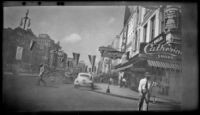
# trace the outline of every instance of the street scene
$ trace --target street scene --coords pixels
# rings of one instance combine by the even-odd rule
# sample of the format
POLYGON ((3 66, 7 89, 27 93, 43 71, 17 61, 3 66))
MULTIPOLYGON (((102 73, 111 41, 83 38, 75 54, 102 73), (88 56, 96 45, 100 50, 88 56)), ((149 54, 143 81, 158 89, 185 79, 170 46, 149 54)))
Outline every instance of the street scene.
MULTIPOLYGON (((178 4, 157 4, 153 5, 147 4, 132 4, 96 6, 91 5, 85 6, 78 5, 54 6, 8 6, 9 2, 5 2, 3 9, 3 69, 2 86, 4 111, 23 111, 27 112, 48 111, 180 111, 186 108, 183 101, 187 98, 183 96, 186 92, 183 84, 188 81, 184 76, 183 58, 184 52, 182 49, 183 24, 182 20, 183 6, 178 4)), ((193 73, 197 72, 194 65, 193 65, 193 73)), ((196 85, 194 81, 191 82, 196 85)))

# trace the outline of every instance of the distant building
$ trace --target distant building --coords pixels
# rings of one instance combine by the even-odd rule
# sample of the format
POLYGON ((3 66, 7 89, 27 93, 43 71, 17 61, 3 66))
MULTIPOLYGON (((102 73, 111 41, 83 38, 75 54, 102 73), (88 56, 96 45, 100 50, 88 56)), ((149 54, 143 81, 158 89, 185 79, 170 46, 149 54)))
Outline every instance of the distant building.
POLYGON ((38 63, 45 63, 49 65, 50 61, 50 51, 51 51, 54 44, 54 41, 50 38, 48 34, 39 34, 39 36, 36 42, 37 42, 38 46, 39 49, 37 53, 38 53, 38 58, 42 58, 41 59, 37 61, 41 61, 38 63))

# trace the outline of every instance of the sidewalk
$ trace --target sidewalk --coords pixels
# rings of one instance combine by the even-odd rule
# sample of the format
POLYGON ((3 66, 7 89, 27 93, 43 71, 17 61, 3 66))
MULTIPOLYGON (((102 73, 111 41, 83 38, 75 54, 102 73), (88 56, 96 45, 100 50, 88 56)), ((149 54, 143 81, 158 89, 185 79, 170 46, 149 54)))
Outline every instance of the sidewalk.
MULTIPOLYGON (((98 83, 94 84, 97 86, 97 89, 93 90, 95 92, 109 95, 113 96, 117 96, 118 97, 130 99, 134 100, 138 100, 139 96, 138 92, 132 90, 128 88, 123 88, 125 87, 120 88, 119 86, 111 85, 110 85, 109 89, 110 87, 110 93, 106 93, 106 90, 108 86, 108 84, 102 83, 98 83)), ((157 97, 156 99, 156 103, 169 104, 174 105, 178 105, 181 104, 171 99, 167 99, 162 97, 161 99, 161 97, 157 97)), ((150 98, 150 102, 152 102, 153 98, 150 98)))
MULTIPOLYGON (((17 73, 17 75, 22 76, 29 76, 33 77, 38 76, 38 73, 17 73)), ((4 75, 14 75, 14 73, 10 72, 3 72, 4 75)))

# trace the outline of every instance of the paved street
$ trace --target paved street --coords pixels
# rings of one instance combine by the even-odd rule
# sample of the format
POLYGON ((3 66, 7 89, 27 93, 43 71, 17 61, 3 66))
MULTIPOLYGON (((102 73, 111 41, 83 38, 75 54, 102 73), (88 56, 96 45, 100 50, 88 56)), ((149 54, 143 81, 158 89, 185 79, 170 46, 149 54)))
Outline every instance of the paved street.
MULTIPOLYGON (((44 87, 35 85, 36 83, 36 77, 20 76, 4 76, 3 83, 3 93, 4 103, 8 104, 7 109, 11 110, 24 111, 60 111, 83 110, 89 110, 93 111, 98 110, 106 110, 125 111, 129 110, 132 111, 137 110, 137 101, 132 100, 128 99, 101 94, 94 92, 88 90, 88 88, 83 88, 75 89, 72 84, 52 83, 48 82, 48 86, 44 87)), ((150 104, 150 110, 169 110, 173 109, 172 107, 168 105, 154 104, 150 104)))

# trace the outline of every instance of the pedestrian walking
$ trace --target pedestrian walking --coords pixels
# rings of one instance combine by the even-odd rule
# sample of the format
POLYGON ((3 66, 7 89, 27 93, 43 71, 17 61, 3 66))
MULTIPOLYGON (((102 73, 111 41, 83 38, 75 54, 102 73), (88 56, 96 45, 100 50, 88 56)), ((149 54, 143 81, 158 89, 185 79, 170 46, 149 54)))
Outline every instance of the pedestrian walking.
POLYGON ((145 72, 144 77, 144 78, 140 80, 138 89, 139 93, 139 104, 138 102, 139 108, 138 107, 139 111, 148 111, 148 106, 150 97, 150 93, 149 90, 151 85, 150 81, 150 77, 151 75, 147 72, 145 72))
POLYGON ((39 86, 41 81, 45 86, 46 84, 46 82, 44 80, 45 66, 46 65, 42 64, 41 63, 40 68, 38 79, 38 84, 39 86))
POLYGON ((120 80, 118 82, 121 89, 122 86, 122 79, 124 75, 124 73, 125 72, 121 71, 119 72, 119 76, 118 80, 120 80))

